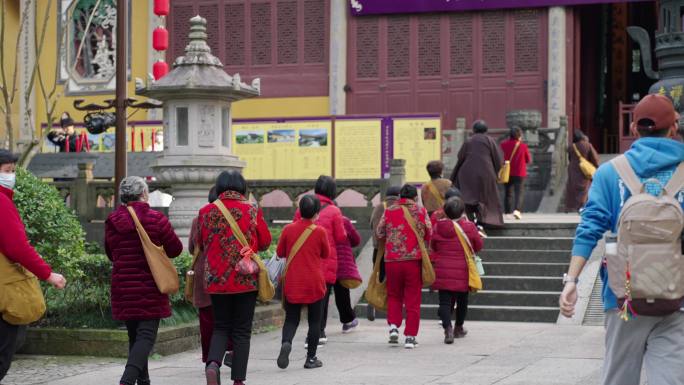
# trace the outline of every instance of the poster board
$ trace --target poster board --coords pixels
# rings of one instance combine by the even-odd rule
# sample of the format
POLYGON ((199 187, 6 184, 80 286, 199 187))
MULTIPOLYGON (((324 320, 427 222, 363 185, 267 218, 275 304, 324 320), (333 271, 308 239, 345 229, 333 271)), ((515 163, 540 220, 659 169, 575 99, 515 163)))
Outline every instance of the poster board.
POLYGON ((300 179, 308 180, 317 179, 321 174, 332 175, 332 144, 330 140, 332 129, 331 119, 324 120, 315 120, 276 122, 272 121, 258 122, 241 122, 232 124, 234 154, 247 163, 244 173, 246 179, 259 180, 266 180, 283 179, 287 180, 300 179))
POLYGON ((334 137, 335 149, 334 153, 335 167, 335 177, 339 179, 376 179, 382 177, 382 118, 372 119, 335 119, 334 137))
POLYGON ((425 168, 429 161, 441 159, 441 121, 439 117, 430 117, 426 118, 418 117, 414 118, 408 117, 406 118, 394 118, 393 123, 393 159, 406 159, 406 180, 409 182, 422 182, 428 180, 429 177, 425 168))

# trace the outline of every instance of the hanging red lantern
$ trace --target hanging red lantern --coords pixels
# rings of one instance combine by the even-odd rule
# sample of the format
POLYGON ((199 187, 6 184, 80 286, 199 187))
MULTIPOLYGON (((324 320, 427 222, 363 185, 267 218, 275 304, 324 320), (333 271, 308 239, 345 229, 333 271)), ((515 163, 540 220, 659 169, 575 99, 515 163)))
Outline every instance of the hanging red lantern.
POLYGON ((160 61, 155 62, 153 66, 153 75, 156 81, 157 80, 158 80, 165 76, 169 72, 169 68, 168 64, 164 61, 162 60, 158 60, 160 61))
POLYGON ((158 26, 160 27, 155 28, 153 32, 153 48, 157 51, 164 51, 168 49, 169 43, 169 35, 168 30, 162 26, 158 26))
POLYGON ((170 1, 168 0, 154 0, 154 11, 155 15, 162 16, 168 16, 170 8, 170 1))

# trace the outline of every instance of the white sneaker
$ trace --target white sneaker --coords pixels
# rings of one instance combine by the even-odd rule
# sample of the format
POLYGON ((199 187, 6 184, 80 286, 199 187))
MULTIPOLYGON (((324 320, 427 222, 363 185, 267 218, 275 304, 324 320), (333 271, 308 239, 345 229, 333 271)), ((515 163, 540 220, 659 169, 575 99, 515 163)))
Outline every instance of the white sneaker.
POLYGON ((392 344, 397 344, 399 339, 399 332, 398 328, 394 325, 392 325, 390 326, 389 337, 389 343, 392 344))
POLYGON ((522 215, 520 211, 516 210, 513 213, 514 218, 518 220, 522 219, 522 215))
POLYGON ((413 349, 418 346, 418 343, 415 337, 409 336, 407 336, 405 340, 405 348, 408 349, 413 349))

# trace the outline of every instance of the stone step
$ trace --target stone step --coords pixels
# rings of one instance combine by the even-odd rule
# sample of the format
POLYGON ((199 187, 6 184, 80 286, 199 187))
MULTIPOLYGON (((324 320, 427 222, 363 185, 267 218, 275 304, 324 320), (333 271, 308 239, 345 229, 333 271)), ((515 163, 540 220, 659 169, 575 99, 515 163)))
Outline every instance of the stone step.
MULTIPOLYGON (((560 291, 556 292, 552 291, 510 291, 488 290, 484 290, 477 293, 471 293, 469 296, 469 303, 473 305, 500 306, 528 306, 551 307, 558 305, 558 299, 560 295, 560 291)), ((422 295, 422 304, 427 305, 439 305, 439 295, 437 291, 431 292, 427 289, 424 289, 422 295)))
POLYGON ((482 278, 483 284, 483 289, 486 290, 524 291, 557 291, 562 289, 562 277, 538 277, 516 276, 485 276, 482 278))
POLYGON ((524 237, 528 237, 532 236, 537 237, 574 237, 577 224, 575 223, 545 224, 546 223, 506 223, 505 227, 498 229, 490 229, 486 231, 489 236, 524 237))
MULTIPOLYGON (((466 324, 468 320, 473 321, 496 321, 519 322, 556 322, 559 312, 558 306, 550 307, 510 306, 495 306, 473 305, 468 308, 466 324)), ((438 305, 423 305, 421 308, 421 320, 439 320, 437 313, 438 305)), ((355 310, 358 317, 362 318, 366 318, 367 312, 367 304, 357 305, 355 310)), ((376 311, 376 319, 386 319, 386 313, 381 311, 376 311)), ((431 327, 429 322, 423 321, 421 327, 431 327)), ((434 326, 438 327, 437 322, 434 326)))
POLYGON ((511 262, 534 263, 569 263, 571 258, 569 249, 567 250, 530 250, 526 248, 514 249, 504 249, 494 250, 485 248, 481 251, 478 254, 484 262, 511 262))
POLYGON ((567 272, 568 263, 560 263, 516 262, 495 262, 483 261, 483 265, 487 276, 498 276, 502 275, 515 276, 543 276, 554 277, 561 276, 567 272))
POLYGON ((572 237, 500 237, 490 236, 484 240, 484 250, 490 250, 511 249, 518 250, 522 249, 529 250, 571 250, 574 238, 572 237))

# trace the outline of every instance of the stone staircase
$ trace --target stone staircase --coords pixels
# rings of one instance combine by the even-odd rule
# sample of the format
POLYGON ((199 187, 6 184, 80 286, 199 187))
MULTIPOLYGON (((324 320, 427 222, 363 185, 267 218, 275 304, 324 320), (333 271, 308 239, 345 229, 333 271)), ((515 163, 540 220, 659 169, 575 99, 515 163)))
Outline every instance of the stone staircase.
MULTIPOLYGON (((484 290, 470 296, 468 320, 531 322, 556 322, 558 315, 558 300, 562 286, 562 274, 567 271, 576 223, 527 223, 515 222, 507 224, 503 230, 490 230, 483 250, 479 254, 483 261, 486 274, 483 278, 484 290)), ((421 315, 423 319, 437 319, 438 293, 423 289, 421 315)), ((367 304, 363 303, 357 306, 358 315, 365 317, 367 304)), ((377 313, 378 318, 385 315, 377 313)))

